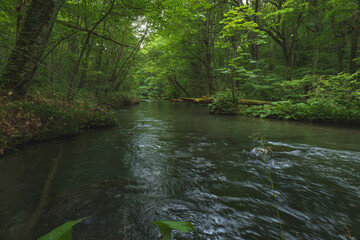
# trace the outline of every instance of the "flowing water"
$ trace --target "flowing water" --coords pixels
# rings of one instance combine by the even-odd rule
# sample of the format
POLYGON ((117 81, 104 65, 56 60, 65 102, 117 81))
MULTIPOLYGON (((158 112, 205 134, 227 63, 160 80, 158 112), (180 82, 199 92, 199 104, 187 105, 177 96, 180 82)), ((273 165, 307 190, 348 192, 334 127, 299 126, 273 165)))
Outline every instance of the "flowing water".
POLYGON ((67 221, 89 216, 91 217, 74 228, 74 239, 127 239, 131 240, 150 239, 160 239, 160 235, 152 222, 156 220, 168 220, 191 221, 199 234, 173 232, 174 239, 281 239, 279 225, 266 163, 259 149, 261 143, 252 141, 249 136, 260 131, 267 136, 265 144, 274 151, 267 155, 282 220, 285 239, 346 239, 345 228, 349 229, 354 237, 360 236, 360 129, 291 122, 263 120, 230 116, 210 116, 205 107, 188 104, 174 104, 167 102, 151 102, 118 111, 120 126, 115 128, 89 131, 79 136, 31 145, 24 150, 7 156, 0 160, 0 240, 20 240, 26 231, 31 239, 35 239, 67 221))

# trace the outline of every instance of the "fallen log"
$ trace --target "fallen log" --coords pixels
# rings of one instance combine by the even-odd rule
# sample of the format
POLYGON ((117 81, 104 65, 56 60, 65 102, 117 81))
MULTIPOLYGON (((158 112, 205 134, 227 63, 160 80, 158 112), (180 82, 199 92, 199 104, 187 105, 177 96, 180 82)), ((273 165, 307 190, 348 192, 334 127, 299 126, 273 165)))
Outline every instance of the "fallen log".
POLYGON ((180 98, 181 100, 195 103, 204 104, 208 104, 213 102, 214 100, 214 99, 206 97, 207 96, 203 96, 200 98, 180 98))
POLYGON ((259 105, 272 105, 272 102, 268 101, 253 100, 241 99, 239 101, 239 105, 246 105, 250 106, 259 105))
POLYGON ((180 99, 172 99, 169 101, 176 102, 184 102, 184 100, 180 99))

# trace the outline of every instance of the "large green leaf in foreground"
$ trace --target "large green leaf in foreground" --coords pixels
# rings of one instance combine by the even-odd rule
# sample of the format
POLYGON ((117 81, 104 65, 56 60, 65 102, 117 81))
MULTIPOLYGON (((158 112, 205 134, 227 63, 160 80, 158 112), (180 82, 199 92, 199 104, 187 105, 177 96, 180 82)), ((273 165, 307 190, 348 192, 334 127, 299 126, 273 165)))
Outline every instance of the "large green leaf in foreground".
POLYGON ((172 229, 178 230, 186 233, 190 231, 195 231, 196 233, 196 230, 192 224, 191 222, 187 222, 173 221, 159 220, 161 221, 154 221, 153 224, 157 224, 160 232, 163 238, 163 240, 171 240, 171 233, 172 229))
POLYGON ((72 227, 74 226, 85 219, 87 218, 83 218, 76 221, 69 221, 55 229, 50 232, 44 236, 38 239, 39 240, 72 240, 72 227))

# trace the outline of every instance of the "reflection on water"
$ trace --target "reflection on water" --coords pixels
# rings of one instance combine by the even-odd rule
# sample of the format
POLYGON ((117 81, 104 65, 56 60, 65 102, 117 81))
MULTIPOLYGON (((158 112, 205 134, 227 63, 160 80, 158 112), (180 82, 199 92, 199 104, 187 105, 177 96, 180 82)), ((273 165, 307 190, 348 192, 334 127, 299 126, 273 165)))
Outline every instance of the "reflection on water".
POLYGON ((258 119, 208 115, 206 108, 190 104, 142 103, 144 104, 119 111, 120 126, 112 129, 90 131, 77 137, 29 146, 26 150, 6 157, 0 161, 0 239, 20 239, 40 201, 41 194, 52 166, 52 159, 56 158, 60 148, 64 149, 56 175, 52 182, 47 203, 43 208, 41 217, 32 234, 33 240, 68 220, 91 216, 87 221, 75 227, 74 239, 159 239, 159 234, 151 222, 159 219, 191 221, 199 231, 199 235, 175 233, 173 239, 280 239, 280 232, 265 163, 255 149, 259 144, 252 142, 248 136, 261 130, 267 134, 267 144, 274 150, 269 159, 284 231, 285 239, 297 239, 297 234, 304 239, 344 239, 343 222, 351 229, 354 236, 360 236, 360 175, 360 129, 354 129, 289 122, 267 121, 258 119))

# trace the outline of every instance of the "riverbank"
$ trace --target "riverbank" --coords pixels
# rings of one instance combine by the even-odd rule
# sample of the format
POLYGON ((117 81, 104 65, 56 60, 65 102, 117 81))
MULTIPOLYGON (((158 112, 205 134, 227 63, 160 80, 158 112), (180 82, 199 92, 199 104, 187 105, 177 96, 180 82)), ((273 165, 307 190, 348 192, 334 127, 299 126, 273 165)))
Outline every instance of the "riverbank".
POLYGON ((0 156, 10 150, 15 150, 23 144, 79 134, 85 129, 117 126, 118 123, 113 110, 125 105, 140 103, 140 99, 122 94, 116 94, 100 100, 90 96, 79 96, 70 103, 66 101, 64 97, 56 94, 45 96, 39 92, 27 95, 24 99, 18 100, 13 100, 8 97, 1 97, 0 102, 0 156))
POLYGON ((314 93, 306 95, 301 95, 293 99, 278 101, 265 101, 242 99, 246 95, 237 93, 233 96, 232 92, 229 89, 218 93, 214 97, 213 103, 209 104, 209 110, 211 114, 233 115, 237 115, 267 119, 291 120, 298 121, 326 123, 347 125, 360 126, 360 100, 359 96, 360 91, 355 88, 346 92, 337 91, 333 89, 329 90, 322 94, 318 94, 318 91, 326 91, 321 87, 314 88, 314 93))
POLYGON ((312 99, 305 102, 298 103, 294 103, 290 101, 286 101, 274 102, 271 104, 252 106, 240 105, 238 108, 238 115, 253 117, 257 117, 265 119, 271 119, 288 120, 308 122, 339 124, 356 126, 360 126, 360 112, 357 108, 352 108, 342 105, 333 103, 324 99, 312 99))

